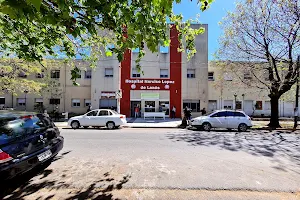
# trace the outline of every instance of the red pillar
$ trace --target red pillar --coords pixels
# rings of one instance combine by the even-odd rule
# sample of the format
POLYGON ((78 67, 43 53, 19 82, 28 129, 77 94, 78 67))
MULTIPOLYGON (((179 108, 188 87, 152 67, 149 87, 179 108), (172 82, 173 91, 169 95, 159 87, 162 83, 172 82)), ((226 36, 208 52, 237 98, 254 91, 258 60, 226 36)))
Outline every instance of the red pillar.
POLYGON ((182 94, 181 90, 182 82, 182 56, 181 52, 178 52, 179 44, 178 36, 178 32, 175 25, 173 25, 170 30, 170 41, 171 39, 170 46, 170 79, 175 81, 175 82, 170 88, 170 108, 172 109, 173 106, 177 107, 176 108, 176 116, 177 118, 181 118, 182 108, 181 99, 182 101, 182 94))
POLYGON ((126 50, 126 51, 124 54, 124 58, 122 62, 121 63, 121 83, 122 97, 120 101, 120 108, 121 114, 123 114, 127 116, 125 117, 130 117, 130 84, 125 84, 125 80, 128 79, 130 79, 131 63, 131 52, 130 50, 126 50))

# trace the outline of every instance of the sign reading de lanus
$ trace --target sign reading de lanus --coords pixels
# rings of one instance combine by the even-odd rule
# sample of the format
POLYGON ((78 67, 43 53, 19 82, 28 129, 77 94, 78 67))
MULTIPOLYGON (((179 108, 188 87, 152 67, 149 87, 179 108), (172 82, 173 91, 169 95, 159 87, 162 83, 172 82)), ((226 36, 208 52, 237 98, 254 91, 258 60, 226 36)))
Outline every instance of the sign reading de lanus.
POLYGON ((155 80, 140 79, 136 79, 134 80, 130 79, 126 79, 125 82, 125 83, 138 84, 174 84, 175 82, 176 81, 168 80, 157 80, 153 79, 155 80))

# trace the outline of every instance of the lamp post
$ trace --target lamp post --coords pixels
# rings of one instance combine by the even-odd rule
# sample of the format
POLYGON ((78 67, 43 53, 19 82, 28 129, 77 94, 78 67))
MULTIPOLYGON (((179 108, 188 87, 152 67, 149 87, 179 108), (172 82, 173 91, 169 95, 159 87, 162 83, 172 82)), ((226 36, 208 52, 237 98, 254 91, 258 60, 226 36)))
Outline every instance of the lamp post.
POLYGON ((235 102, 234 100, 235 104, 234 107, 236 111, 236 104, 237 94, 236 93, 234 94, 235 102))
POLYGON ((26 112, 27 104, 27 95, 29 91, 27 90, 24 91, 25 95, 25 110, 26 112))
POLYGON ((242 109, 244 112, 244 102, 245 94, 242 94, 242 102, 243 100, 242 105, 242 109))

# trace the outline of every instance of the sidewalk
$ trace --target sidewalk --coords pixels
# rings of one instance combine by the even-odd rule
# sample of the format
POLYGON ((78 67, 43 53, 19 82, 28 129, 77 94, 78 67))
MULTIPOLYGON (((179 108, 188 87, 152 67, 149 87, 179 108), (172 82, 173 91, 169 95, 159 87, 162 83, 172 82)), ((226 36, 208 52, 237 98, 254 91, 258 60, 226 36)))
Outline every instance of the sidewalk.
MULTIPOLYGON (((131 128, 176 128, 181 124, 181 120, 180 118, 172 119, 166 118, 166 120, 160 119, 155 119, 157 120, 152 119, 148 119, 144 120, 143 118, 127 118, 127 124, 122 127, 131 128)), ((252 121, 253 127, 251 128, 256 129, 268 129, 267 125, 270 121, 252 121)), ((280 121, 280 125, 282 126, 282 129, 292 129, 293 127, 293 122, 291 121, 280 121)), ((55 125, 60 128, 67 128, 67 122, 55 122, 55 125)), ((299 125, 298 128, 296 129, 299 129, 299 125)))

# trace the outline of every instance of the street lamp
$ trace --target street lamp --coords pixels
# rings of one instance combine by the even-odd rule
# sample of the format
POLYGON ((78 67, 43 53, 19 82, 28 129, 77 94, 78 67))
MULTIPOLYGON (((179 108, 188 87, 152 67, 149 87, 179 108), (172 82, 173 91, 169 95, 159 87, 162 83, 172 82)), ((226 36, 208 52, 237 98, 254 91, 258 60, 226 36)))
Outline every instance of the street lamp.
POLYGON ((30 91, 26 90, 24 91, 25 95, 25 110, 26 112, 27 102, 27 93, 30 91))
POLYGON ((243 100, 242 105, 242 109, 244 112, 244 102, 245 94, 242 94, 242 100, 243 100))
POLYGON ((235 100, 235 111, 236 109, 236 104, 237 94, 235 92, 234 96, 235 100))

